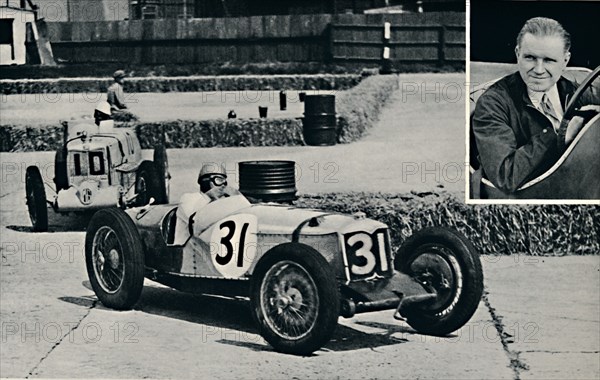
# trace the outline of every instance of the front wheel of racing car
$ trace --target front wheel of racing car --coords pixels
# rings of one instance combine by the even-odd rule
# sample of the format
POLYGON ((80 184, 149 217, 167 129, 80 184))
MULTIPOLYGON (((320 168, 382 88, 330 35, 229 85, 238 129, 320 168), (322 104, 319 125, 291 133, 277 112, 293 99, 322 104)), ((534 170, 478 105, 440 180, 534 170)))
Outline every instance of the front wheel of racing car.
POLYGON ((483 272, 477 251, 466 237, 451 229, 439 227, 432 227, 419 231, 408 239, 401 247, 396 257, 395 264, 396 269, 413 277, 425 287, 431 293, 435 292, 439 295, 434 301, 425 305, 412 305, 401 312, 411 326, 419 332, 432 335, 443 336, 447 335, 465 325, 475 312, 481 299, 483 291, 483 272))
POLYGON ((150 198, 155 198, 155 202, 160 195, 160 180, 159 175, 153 162, 147 161, 143 161, 137 171, 136 176, 135 191, 136 195, 135 204, 137 206, 142 206, 146 205, 150 202, 150 198))
POLYGON ((339 314, 340 301, 336 278, 325 259, 316 251, 309 247, 293 243, 289 243, 277 247, 261 260, 254 271, 251 292, 252 314, 261 335, 276 351, 298 355, 309 355, 320 348, 329 341, 336 327, 339 314))
POLYGON ((165 146, 162 144, 154 149, 153 158, 154 164, 157 170, 158 175, 159 179, 158 187, 158 191, 156 195, 156 204, 169 204, 170 183, 171 175, 170 177, 167 154, 165 146))
POLYGON ((33 231, 38 232, 45 232, 48 228, 48 214, 46 197, 43 179, 37 166, 29 166, 26 170, 26 199, 30 218, 32 223, 33 231))
POLYGON ((142 242, 134 223, 124 211, 118 208, 108 208, 96 212, 90 222, 86 233, 85 248, 86 265, 89 278, 93 289, 99 300, 106 306, 114 309, 123 310, 130 309, 138 300, 142 290, 144 278, 144 256, 142 242))

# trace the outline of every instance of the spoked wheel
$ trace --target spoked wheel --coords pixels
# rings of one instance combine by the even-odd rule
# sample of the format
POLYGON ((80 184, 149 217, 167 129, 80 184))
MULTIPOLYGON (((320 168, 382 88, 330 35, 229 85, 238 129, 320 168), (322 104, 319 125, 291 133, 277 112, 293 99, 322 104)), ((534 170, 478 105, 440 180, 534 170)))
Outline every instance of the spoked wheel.
POLYGON ((156 204, 165 204, 169 203, 170 187, 170 181, 171 177, 169 171, 168 161, 167 154, 165 146, 162 143, 160 146, 154 149, 153 159, 155 167, 156 167, 159 179, 158 180, 158 190, 156 198, 156 204))
POLYGON ((339 313, 339 296, 335 278, 326 261, 318 252, 309 247, 290 243, 278 247, 258 264, 253 276, 252 297, 252 312, 261 334, 277 351, 300 355, 308 355, 321 347, 328 342, 336 326, 339 313))
POLYGON ((419 332, 435 335, 446 335, 458 329, 467 323, 478 307, 483 291, 483 274, 478 254, 470 242, 463 236, 457 232, 446 228, 434 227, 420 231, 408 239, 401 247, 395 263, 397 269, 412 276, 430 292, 438 295, 432 303, 416 305, 403 312, 409 324, 419 332))
POLYGON ((87 271, 93 290, 104 305, 115 309, 130 309, 137 301, 141 293, 144 277, 144 264, 143 247, 137 229, 129 217, 119 208, 109 208, 97 212, 93 217, 87 229, 85 247, 87 271))
POLYGON ((143 161, 138 169, 136 177, 135 191, 137 195, 135 203, 136 206, 142 206, 147 205, 152 197, 154 197, 156 201, 160 194, 160 180, 154 164, 149 161, 143 161))
POLYGON ((33 231, 38 232, 45 232, 48 228, 48 214, 45 190, 43 181, 38 167, 34 166, 29 166, 26 170, 26 199, 30 218, 32 223, 33 231))

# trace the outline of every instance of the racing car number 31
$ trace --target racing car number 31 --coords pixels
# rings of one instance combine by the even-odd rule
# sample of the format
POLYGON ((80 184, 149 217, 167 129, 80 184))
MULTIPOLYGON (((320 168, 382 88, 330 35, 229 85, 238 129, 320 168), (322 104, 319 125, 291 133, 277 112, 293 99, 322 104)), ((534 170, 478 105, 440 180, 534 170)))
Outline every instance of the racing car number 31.
POLYGON ((211 234, 211 259, 215 268, 226 278, 238 278, 247 272, 256 255, 257 243, 256 233, 257 231, 257 220, 254 215, 246 214, 239 214, 231 216, 216 223, 211 234))
POLYGON ((352 280, 366 279, 378 275, 383 276, 392 272, 393 268, 390 261, 390 257, 387 253, 389 250, 389 242, 386 230, 380 229, 371 234, 364 232, 357 232, 345 235, 345 251, 350 274, 352 280))

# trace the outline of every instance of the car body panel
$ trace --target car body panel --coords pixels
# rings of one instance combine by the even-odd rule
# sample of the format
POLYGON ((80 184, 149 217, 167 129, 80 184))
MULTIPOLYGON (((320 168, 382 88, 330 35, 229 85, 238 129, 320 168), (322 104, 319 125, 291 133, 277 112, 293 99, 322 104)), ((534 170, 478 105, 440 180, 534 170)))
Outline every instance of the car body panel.
POLYGON ((52 203, 55 210, 60 212, 94 210, 119 205, 123 198, 127 199, 135 195, 136 172, 142 162, 141 147, 134 131, 128 128, 108 129, 99 130, 95 124, 84 123, 66 127, 68 139, 65 145, 66 153, 65 157, 66 173, 68 180, 68 188, 59 190, 52 203))
POLYGON ((159 272, 203 278, 246 279, 251 276, 258 261, 274 247, 291 242, 310 246, 320 253, 330 265, 339 281, 348 284, 353 281, 367 281, 379 278, 390 278, 393 274, 393 263, 386 224, 366 218, 362 215, 352 216, 275 204, 250 204, 243 195, 239 195, 215 201, 198 211, 204 219, 193 226, 194 234, 181 246, 168 244, 168 229, 173 228, 170 223, 176 221, 175 214, 176 205, 161 205, 130 209, 126 211, 137 226, 146 254, 146 266, 159 272))

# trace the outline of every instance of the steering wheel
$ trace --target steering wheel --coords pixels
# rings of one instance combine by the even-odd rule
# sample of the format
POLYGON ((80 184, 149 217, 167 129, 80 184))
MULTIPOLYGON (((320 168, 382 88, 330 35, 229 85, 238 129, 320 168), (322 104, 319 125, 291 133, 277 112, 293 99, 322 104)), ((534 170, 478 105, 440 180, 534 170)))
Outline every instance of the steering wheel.
POLYGON ((589 74, 577 89, 573 96, 566 107, 560 127, 560 130, 566 130, 567 127, 571 119, 576 116, 581 116, 587 121, 597 114, 597 112, 593 110, 581 110, 580 108, 579 102, 581 98, 586 91, 590 90, 595 97, 599 97, 598 91, 600 91, 600 89, 596 89, 592 86, 595 80, 600 74, 600 66, 598 66, 589 74))

